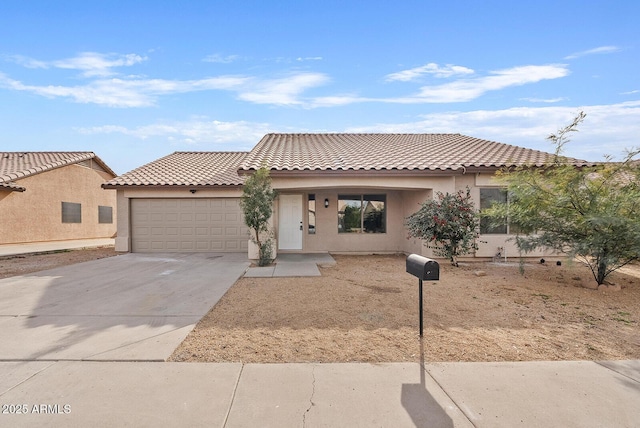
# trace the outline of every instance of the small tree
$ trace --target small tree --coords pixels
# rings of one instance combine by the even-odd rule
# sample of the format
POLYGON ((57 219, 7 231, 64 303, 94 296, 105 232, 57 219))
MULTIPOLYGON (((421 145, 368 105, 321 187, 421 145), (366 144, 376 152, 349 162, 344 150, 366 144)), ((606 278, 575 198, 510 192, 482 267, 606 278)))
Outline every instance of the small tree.
POLYGON ((511 170, 502 171, 497 175, 507 188, 509 197, 508 204, 496 204, 482 214, 502 222, 506 218, 519 226, 520 234, 515 237, 516 246, 525 254, 539 248, 554 250, 582 260, 588 264, 597 283, 602 285, 610 273, 640 257, 640 166, 632 159, 640 152, 629 151, 622 162, 606 162, 593 166, 577 167, 561 155, 563 147, 569 140, 568 135, 577 131, 577 127, 586 116, 582 111, 569 125, 547 138, 557 146, 552 164, 546 168, 534 168, 528 165, 511 170))
POLYGON ((458 266, 457 257, 477 250, 477 243, 479 223, 479 216, 474 206, 469 187, 465 191, 459 191, 455 194, 437 192, 436 199, 424 202, 419 211, 406 218, 406 224, 410 237, 420 238, 434 244, 428 245, 437 255, 448 258, 454 266, 458 266))
POLYGON ((271 180, 269 174, 269 170, 265 167, 261 167, 244 182, 242 198, 240 204, 243 211, 245 224, 251 229, 251 240, 257 245, 259 253, 258 265, 262 266, 270 264, 273 260, 272 255, 272 243, 271 234, 269 228, 269 220, 273 213, 273 202, 276 196, 276 192, 271 187, 271 180))

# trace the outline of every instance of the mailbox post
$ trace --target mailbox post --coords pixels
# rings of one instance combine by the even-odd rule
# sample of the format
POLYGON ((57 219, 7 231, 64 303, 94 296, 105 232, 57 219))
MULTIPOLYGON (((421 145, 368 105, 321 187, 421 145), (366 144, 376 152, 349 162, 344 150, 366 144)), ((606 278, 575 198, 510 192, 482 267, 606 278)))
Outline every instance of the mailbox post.
POLYGON ((433 260, 416 254, 412 254, 407 257, 406 264, 406 272, 411 274, 419 279, 419 329, 420 337, 423 337, 423 280, 439 280, 439 264, 433 260))

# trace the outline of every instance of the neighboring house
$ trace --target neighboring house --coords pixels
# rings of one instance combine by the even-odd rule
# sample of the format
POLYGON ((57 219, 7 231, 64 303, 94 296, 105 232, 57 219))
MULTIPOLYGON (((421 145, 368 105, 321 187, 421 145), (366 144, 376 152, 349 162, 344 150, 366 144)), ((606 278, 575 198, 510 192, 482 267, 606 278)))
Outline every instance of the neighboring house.
MULTIPOLYGON (((105 183, 102 187, 118 191, 118 232, 116 251, 246 251, 248 236, 239 205, 244 176, 254 172, 263 165, 269 167, 273 188, 278 191, 273 222, 279 252, 405 253, 431 254, 419 239, 407 239, 404 220, 437 192, 452 193, 469 187, 478 208, 507 197, 492 179, 499 168, 525 165, 543 166, 552 163, 552 154, 456 134, 268 134, 248 153, 228 152, 176 152, 105 183)), ((509 224, 491 229, 484 225, 478 257, 493 257, 500 247, 506 247, 507 255, 514 256, 513 244, 508 244, 509 224)), ((575 165, 587 165, 585 161, 571 159, 575 165)))
POLYGON ((105 163, 92 152, 0 152, 0 244, 111 237, 116 233, 116 197, 115 192, 102 189, 101 184, 117 176, 105 163))

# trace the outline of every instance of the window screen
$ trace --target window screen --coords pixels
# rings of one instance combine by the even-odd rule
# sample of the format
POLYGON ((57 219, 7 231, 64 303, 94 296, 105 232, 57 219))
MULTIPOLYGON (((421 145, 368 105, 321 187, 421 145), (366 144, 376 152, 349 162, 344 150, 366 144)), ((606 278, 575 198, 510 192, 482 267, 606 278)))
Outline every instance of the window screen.
POLYGON ((108 206, 98 206, 98 211, 99 223, 109 224, 113 223, 113 212, 112 207, 108 206))
POLYGON ((62 223, 81 223, 81 204, 79 203, 62 202, 62 223))

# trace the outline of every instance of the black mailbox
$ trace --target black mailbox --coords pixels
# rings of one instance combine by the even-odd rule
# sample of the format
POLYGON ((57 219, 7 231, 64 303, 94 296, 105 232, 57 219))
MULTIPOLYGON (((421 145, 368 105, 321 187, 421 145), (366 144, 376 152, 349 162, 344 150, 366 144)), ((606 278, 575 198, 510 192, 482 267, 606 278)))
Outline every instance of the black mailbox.
POLYGON ((439 280, 439 264, 434 260, 415 254, 410 254, 406 260, 406 272, 411 274, 422 280, 439 280))

